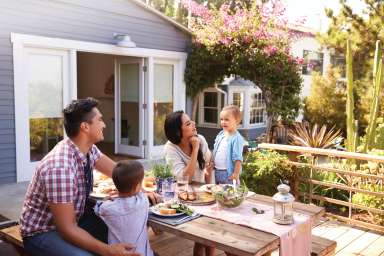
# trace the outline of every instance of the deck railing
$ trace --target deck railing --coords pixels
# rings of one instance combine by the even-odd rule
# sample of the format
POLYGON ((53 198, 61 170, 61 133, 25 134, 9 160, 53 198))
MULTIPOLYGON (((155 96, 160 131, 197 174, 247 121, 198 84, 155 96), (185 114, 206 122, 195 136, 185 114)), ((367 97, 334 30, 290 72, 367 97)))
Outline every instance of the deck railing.
MULTIPOLYGON (((310 203, 317 202, 325 202, 349 208, 347 216, 327 211, 327 215, 346 222, 373 230, 384 232, 384 226, 372 223, 368 221, 353 219, 353 210, 365 211, 366 213, 379 215, 381 219, 384 219, 384 186, 383 182, 384 178, 384 173, 372 174, 359 171, 359 165, 367 162, 379 164, 384 164, 384 156, 379 156, 325 149, 285 145, 261 143, 257 147, 261 149, 267 149, 287 152, 290 157, 288 162, 291 166, 295 166, 297 170, 301 169, 306 170, 307 175, 298 175, 298 182, 308 184, 308 189, 306 192, 300 191, 293 191, 297 197, 310 203), (342 200, 319 194, 314 191, 315 186, 325 189, 335 189, 345 191, 347 195, 346 200, 342 200), (373 207, 371 206, 354 203, 351 198, 358 193, 362 195, 374 196, 375 200, 382 200, 383 204, 377 204, 373 207), (335 173, 337 177, 341 178, 344 182, 333 182, 316 179, 316 172, 325 173, 335 173), (303 158, 297 156, 299 155, 306 156, 303 158), (299 159, 305 159, 304 162, 299 159)), ((296 183, 294 188, 298 187, 296 183)))

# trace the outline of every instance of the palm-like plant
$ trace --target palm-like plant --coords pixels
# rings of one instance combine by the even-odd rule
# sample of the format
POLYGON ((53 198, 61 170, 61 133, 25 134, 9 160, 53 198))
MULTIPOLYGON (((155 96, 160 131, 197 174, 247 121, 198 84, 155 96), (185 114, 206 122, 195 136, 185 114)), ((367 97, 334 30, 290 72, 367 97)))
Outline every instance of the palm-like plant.
POLYGON ((319 148, 324 148, 324 149, 333 147, 337 145, 343 138, 339 129, 335 131, 335 127, 333 127, 328 131, 326 125, 324 125, 320 128, 316 123, 312 128, 301 123, 294 126, 295 127, 289 131, 288 136, 289 136, 290 144, 299 146, 319 148))

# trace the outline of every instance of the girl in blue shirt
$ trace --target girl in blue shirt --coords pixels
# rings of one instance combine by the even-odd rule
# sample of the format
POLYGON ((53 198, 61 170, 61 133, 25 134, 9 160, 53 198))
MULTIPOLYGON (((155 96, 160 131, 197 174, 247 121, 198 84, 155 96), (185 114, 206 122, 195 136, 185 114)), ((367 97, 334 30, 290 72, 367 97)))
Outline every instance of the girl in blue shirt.
POLYGON ((220 123, 223 130, 216 136, 213 153, 213 161, 215 172, 215 180, 216 184, 221 184, 232 183, 232 180, 239 182, 239 177, 241 170, 241 166, 243 159, 242 155, 244 143, 244 140, 241 134, 237 131, 237 127, 241 120, 241 113, 238 107, 233 105, 230 105, 223 108, 220 114, 220 123))

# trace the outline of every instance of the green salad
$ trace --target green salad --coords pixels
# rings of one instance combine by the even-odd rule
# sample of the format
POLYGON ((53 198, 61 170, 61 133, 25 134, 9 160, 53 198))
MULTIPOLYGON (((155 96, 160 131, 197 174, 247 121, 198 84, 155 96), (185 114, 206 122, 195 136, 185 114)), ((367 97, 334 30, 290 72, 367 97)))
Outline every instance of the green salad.
POLYGON ((233 186, 229 185, 223 185, 221 190, 214 192, 215 198, 219 203, 221 206, 229 208, 233 208, 239 206, 244 200, 248 192, 248 190, 246 186, 240 186, 235 189, 233 186))
POLYGON ((178 202, 172 202, 169 206, 169 208, 174 209, 177 211, 175 212, 182 213, 180 212, 187 214, 185 215, 191 216, 194 212, 194 210, 190 208, 185 204, 178 202))

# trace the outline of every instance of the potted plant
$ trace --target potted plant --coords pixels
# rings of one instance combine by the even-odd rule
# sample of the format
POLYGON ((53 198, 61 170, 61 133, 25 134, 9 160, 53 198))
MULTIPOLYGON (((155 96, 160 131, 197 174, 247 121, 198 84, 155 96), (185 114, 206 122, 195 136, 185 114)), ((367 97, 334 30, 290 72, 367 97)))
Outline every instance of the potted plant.
POLYGON ((172 174, 171 166, 167 164, 155 164, 152 168, 152 173, 155 178, 156 178, 157 188, 157 192, 160 193, 162 192, 162 186, 163 182, 173 183, 174 181, 173 172, 172 174))

